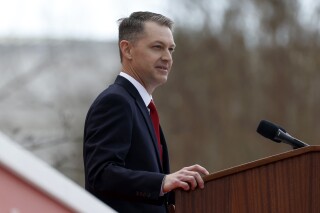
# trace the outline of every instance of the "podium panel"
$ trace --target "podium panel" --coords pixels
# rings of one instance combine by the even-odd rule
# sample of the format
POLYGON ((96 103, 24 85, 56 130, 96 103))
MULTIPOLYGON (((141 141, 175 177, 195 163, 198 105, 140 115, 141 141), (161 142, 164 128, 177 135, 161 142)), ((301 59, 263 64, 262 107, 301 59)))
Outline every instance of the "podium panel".
POLYGON ((181 190, 176 190, 176 213, 204 213, 208 212, 219 213, 316 213, 320 212, 320 146, 309 146, 259 160, 209 175, 204 177, 205 183, 205 188, 188 192, 181 190))

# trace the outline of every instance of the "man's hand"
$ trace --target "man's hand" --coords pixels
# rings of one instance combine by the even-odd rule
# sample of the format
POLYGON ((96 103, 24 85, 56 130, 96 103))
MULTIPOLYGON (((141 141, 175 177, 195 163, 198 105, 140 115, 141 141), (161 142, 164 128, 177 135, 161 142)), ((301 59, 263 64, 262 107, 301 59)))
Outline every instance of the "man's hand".
POLYGON ((180 170, 174 173, 166 175, 163 185, 163 192, 165 193, 169 192, 174 189, 179 188, 181 188, 187 191, 188 190, 194 190, 197 186, 201 188, 201 189, 204 188, 204 182, 201 176, 202 175, 208 175, 209 173, 207 170, 199 165, 194 165, 192 166, 183 168, 180 170))

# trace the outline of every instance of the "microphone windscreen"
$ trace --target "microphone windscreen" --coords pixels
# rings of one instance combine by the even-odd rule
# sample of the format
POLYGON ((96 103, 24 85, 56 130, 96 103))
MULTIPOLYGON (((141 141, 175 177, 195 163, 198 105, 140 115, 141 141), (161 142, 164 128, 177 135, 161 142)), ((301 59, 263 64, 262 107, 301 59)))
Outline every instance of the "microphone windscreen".
POLYGON ((275 138, 277 134, 279 129, 283 129, 278 126, 270 122, 265 120, 261 120, 257 129, 257 132, 263 136, 276 142, 280 143, 282 141, 275 138))

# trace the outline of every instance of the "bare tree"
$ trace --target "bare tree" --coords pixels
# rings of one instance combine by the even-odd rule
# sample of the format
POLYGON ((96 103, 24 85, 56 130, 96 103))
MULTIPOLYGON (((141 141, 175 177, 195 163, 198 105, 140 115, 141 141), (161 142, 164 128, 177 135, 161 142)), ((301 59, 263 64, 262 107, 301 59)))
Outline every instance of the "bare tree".
POLYGON ((173 169, 192 163, 201 163, 213 171, 257 159, 289 149, 286 145, 273 144, 260 136, 254 131, 261 119, 268 119, 286 127, 289 132, 311 144, 317 143, 316 139, 319 138, 317 116, 320 103, 316 96, 319 86, 320 75, 317 69, 320 46, 318 29, 303 25, 299 18, 299 1, 253 0, 229 1, 223 13, 222 18, 212 13, 215 3, 205 0, 176 2, 183 12, 177 14, 179 20, 175 35, 177 47, 174 57, 174 69, 171 74, 168 84, 156 94, 160 107, 161 121, 167 134, 172 157, 173 169), (213 26, 215 17, 221 21, 220 27, 213 26), (254 19, 255 26, 247 26, 253 22, 250 17, 254 19), (196 26, 190 19, 197 19, 196 26))

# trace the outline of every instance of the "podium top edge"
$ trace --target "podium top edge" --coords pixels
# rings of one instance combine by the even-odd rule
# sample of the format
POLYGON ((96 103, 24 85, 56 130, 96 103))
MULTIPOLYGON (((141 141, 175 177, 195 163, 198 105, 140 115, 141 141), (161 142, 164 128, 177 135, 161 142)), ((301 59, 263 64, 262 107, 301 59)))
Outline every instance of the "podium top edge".
POLYGON ((320 152, 320 146, 316 146, 312 145, 313 146, 309 146, 289 151, 263 158, 250 162, 246 163, 233 167, 223 170, 204 176, 203 178, 205 182, 208 182, 215 179, 222 178, 222 177, 238 173, 243 171, 273 163, 277 161, 278 161, 290 158, 308 153, 313 152, 320 152))

